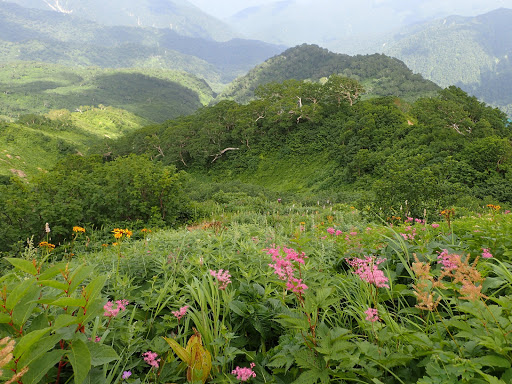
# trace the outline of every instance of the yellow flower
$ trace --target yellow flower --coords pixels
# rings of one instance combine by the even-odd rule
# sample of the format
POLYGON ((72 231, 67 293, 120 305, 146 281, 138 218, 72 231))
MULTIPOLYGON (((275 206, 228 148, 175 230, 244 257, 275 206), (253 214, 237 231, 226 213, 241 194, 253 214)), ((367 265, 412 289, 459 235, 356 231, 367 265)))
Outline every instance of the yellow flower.
POLYGON ((47 249, 51 250, 55 248, 55 245, 47 242, 48 241, 43 241, 39 243, 39 247, 42 248, 49 248, 47 249))
POLYGON ((73 228, 73 232, 77 233, 79 232, 81 233, 85 233, 85 228, 78 226, 74 226, 73 228))

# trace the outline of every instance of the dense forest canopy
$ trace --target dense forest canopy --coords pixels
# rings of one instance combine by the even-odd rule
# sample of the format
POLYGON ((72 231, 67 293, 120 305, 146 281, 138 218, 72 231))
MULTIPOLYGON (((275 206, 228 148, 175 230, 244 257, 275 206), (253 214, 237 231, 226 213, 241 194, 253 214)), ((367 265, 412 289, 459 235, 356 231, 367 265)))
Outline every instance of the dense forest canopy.
POLYGON ((313 193, 328 196, 331 201, 351 202, 363 209, 387 215, 397 214, 402 211, 409 215, 435 214, 445 207, 456 205, 475 208, 486 202, 512 204, 512 191, 510 126, 504 113, 489 107, 455 87, 444 88, 436 97, 422 98, 411 104, 395 97, 379 97, 363 100, 364 87, 353 79, 332 74, 324 83, 292 80, 260 86, 255 92, 258 98, 246 104, 226 101, 198 110, 195 114, 136 130, 96 148, 105 158, 66 159, 54 170, 31 179, 28 184, 15 178, 2 186, 1 200, 5 240, 4 247, 43 227, 51 206, 53 222, 66 229, 73 222, 87 222, 100 225, 113 217, 119 220, 159 220, 163 223, 175 224, 192 215, 184 197, 163 201, 157 197, 167 195, 166 189, 186 184, 184 173, 221 180, 236 179, 286 193, 313 193), (121 202, 121 194, 135 200, 113 205, 107 201, 121 202), (104 201, 108 206, 99 206, 98 201, 104 201), (49 206, 42 201, 51 201, 49 206))

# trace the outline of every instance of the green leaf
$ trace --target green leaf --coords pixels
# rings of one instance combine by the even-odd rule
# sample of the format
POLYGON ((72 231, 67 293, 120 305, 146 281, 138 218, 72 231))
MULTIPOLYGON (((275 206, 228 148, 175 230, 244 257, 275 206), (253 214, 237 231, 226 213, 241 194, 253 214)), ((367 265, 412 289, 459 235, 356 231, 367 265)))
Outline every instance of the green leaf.
POLYGON ((24 295, 26 295, 29 290, 34 286, 35 278, 31 278, 26 280, 20 281, 8 294, 5 308, 8 310, 12 310, 20 302, 24 295))
POLYGON ((33 263, 30 261, 22 259, 14 258, 6 258, 6 260, 10 263, 16 268, 22 271, 32 275, 34 276, 37 275, 37 270, 33 263))
POLYGON ((504 368, 511 368, 511 364, 509 360, 503 357, 496 355, 486 355, 488 356, 484 356, 476 358, 470 359, 474 362, 483 365, 481 366, 486 366, 504 368))
POLYGON ((71 275, 70 279, 71 283, 68 291, 68 295, 75 291, 79 284, 83 282, 86 278, 93 275, 94 270, 94 266, 88 266, 80 265, 80 266, 76 268, 76 269, 71 275))
POLYGON ((56 264, 53 266, 42 272, 39 276, 40 281, 39 282, 47 280, 52 278, 60 273, 60 272, 65 270, 67 262, 63 262, 56 264))
POLYGON ((91 368, 91 354, 86 344, 82 340, 78 339, 73 339, 71 346, 71 351, 67 354, 69 361, 73 367, 74 377, 74 384, 82 384, 89 372, 91 368))
POLYGON ((55 329, 60 328, 66 327, 72 324, 77 324, 79 323, 79 319, 75 316, 74 316, 67 314, 61 314, 56 318, 54 323, 53 325, 55 329))
MULTIPOLYGON (((18 366, 26 366, 30 364, 34 361, 42 357, 44 354, 53 349, 60 339, 60 335, 52 335, 40 338, 35 345, 33 344, 27 352, 23 354, 23 355, 18 362, 18 366)), ((63 353, 61 349, 61 354, 63 353)))
POLYGON ((113 348, 107 345, 91 342, 86 343, 86 344, 91 354, 91 365, 96 366, 106 364, 112 361, 120 359, 118 355, 113 348))
POLYGON ((36 330, 27 334, 20 339, 17 343, 14 349, 13 354, 15 358, 19 358, 40 339, 47 333, 52 329, 48 326, 47 328, 36 330))
POLYGON ((100 293, 106 281, 107 277, 108 276, 102 275, 101 275, 92 280, 84 289, 85 293, 85 298, 87 299, 88 303, 92 302, 100 293))
POLYGON ((37 300, 40 296, 41 288, 36 285, 32 286, 26 291, 24 296, 19 300, 17 305, 14 308, 12 314, 13 323, 18 326, 23 326, 30 316, 31 316, 34 309, 37 305, 37 300))
POLYGON ((10 322, 11 321, 11 317, 7 314, 5 313, 0 313, 0 324, 5 324, 10 322))
POLYGON ((49 304, 65 307, 72 306, 81 307, 85 307, 86 303, 86 302, 85 298, 60 297, 49 304))
POLYGON ((39 358, 31 363, 29 366, 28 372, 23 376, 23 384, 38 384, 45 374, 58 363, 61 359, 65 351, 63 350, 54 350, 47 353, 45 353, 39 358))
POLYGON ((247 317, 248 314, 247 305, 243 302, 236 300, 232 300, 229 304, 230 309, 238 315, 242 317, 247 317))
POLYGON ((68 290, 69 286, 67 283, 61 282, 54 280, 39 280, 38 282, 40 285, 52 287, 60 290, 64 291, 64 292, 68 290))

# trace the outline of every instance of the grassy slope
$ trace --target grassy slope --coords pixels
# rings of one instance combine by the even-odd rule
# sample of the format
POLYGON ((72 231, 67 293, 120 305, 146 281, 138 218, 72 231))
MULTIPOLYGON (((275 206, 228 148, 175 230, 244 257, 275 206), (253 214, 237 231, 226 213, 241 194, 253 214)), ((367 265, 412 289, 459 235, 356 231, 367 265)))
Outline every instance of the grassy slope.
POLYGON ((128 69, 120 70, 93 68, 72 68, 49 64, 17 62, 0 65, 0 115, 9 118, 15 118, 27 113, 46 113, 53 109, 68 109, 72 111, 84 105, 97 106, 101 104, 124 109, 152 121, 161 121, 192 113, 201 106, 208 103, 214 96, 213 91, 205 82, 191 75, 182 72, 165 70, 144 70, 128 69))
POLYGON ((0 123, 0 175, 9 176, 15 174, 23 177, 33 175, 50 168, 64 155, 74 153, 86 154, 92 146, 98 147, 109 138, 113 139, 123 134, 140 128, 148 123, 148 121, 124 110, 117 109, 110 107, 88 109, 81 113, 77 112, 71 113, 66 110, 55 110, 50 112, 45 119, 34 115, 32 120, 28 117, 17 123, 0 123))

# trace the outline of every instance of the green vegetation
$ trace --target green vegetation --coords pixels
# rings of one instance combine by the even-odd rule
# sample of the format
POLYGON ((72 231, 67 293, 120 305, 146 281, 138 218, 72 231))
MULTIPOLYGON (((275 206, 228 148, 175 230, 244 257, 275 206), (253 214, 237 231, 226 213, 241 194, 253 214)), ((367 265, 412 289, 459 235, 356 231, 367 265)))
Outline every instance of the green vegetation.
POLYGON ((100 108, 82 107, 81 112, 70 112, 66 110, 54 110, 45 116, 35 115, 25 115, 14 123, 0 122, 0 175, 7 180, 9 176, 16 175, 26 180, 30 177, 49 170, 61 159, 70 154, 84 155, 92 151, 104 150, 108 153, 108 142, 122 135, 140 128, 148 124, 149 122, 124 110, 101 106, 100 108))
POLYGON ((124 109, 150 121, 159 122, 176 117, 193 113, 196 109, 212 100, 215 94, 205 82, 187 73, 167 70, 144 70, 132 69, 118 70, 87 67, 83 68, 73 68, 49 64, 37 63, 16 62, 8 64, 0 65, 0 115, 9 118, 16 118, 22 115, 31 113, 42 114, 54 109, 67 109, 71 111, 83 111, 83 106, 110 106, 124 109))
POLYGON ((145 128, 122 137, 113 147, 114 154, 142 153, 191 172, 210 175, 214 180, 233 178, 283 191, 300 191, 304 193, 324 193, 337 200, 383 212, 388 215, 396 214, 401 207, 409 214, 419 215, 425 210, 435 212, 447 206, 458 205, 474 208, 489 202, 512 203, 512 181, 509 169, 512 159, 509 127, 506 115, 481 103, 454 87, 442 90, 436 98, 421 98, 411 104, 394 97, 374 98, 360 101, 361 87, 351 79, 332 75, 324 84, 289 80, 281 84, 271 83, 256 89, 257 100, 242 106, 232 101, 223 101, 212 107, 201 109, 194 115, 145 128))
POLYGON ((503 8, 475 17, 452 17, 412 27, 390 38, 386 43, 382 52, 404 61, 414 72, 422 74, 425 78, 433 81, 443 87, 455 85, 489 104, 496 106, 509 114, 512 110, 512 97, 510 92, 512 68, 510 58, 512 10, 503 8))
MULTIPOLYGON (((246 73, 250 69, 264 60, 282 51, 282 47, 251 40, 234 39, 226 42, 220 42, 184 36, 170 29, 162 29, 119 26, 109 27, 72 16, 54 12, 23 8, 14 4, 0 2, 0 63, 9 63, 13 61, 32 61, 52 63, 74 67, 79 66, 95 66, 105 68, 140 68, 184 71, 206 81, 217 92, 236 77, 246 73)), ((105 3, 99 9, 104 14, 105 3)), ((123 0, 123 9, 127 6, 123 0)))
POLYGON ((380 54, 351 56, 343 54, 336 54, 315 45, 305 44, 291 48, 259 65, 250 71, 246 75, 235 80, 219 95, 218 99, 232 99, 241 103, 245 103, 255 98, 254 92, 257 87, 272 82, 282 82, 289 79, 318 81, 331 75, 336 74, 352 78, 358 81, 366 88, 368 96, 395 96, 411 101, 420 96, 426 96, 434 94, 440 88, 433 83, 415 74, 397 59, 380 54))
MULTIPOLYGON (((214 211, 211 219, 174 231, 158 231, 134 224, 126 229, 110 226, 94 231, 88 226, 67 227, 73 236, 54 248, 57 234, 51 220, 29 244, 18 258, 9 257, 3 260, 0 333, 15 340, 12 360, 4 366, 4 380, 21 371, 23 383, 182 383, 190 382, 235 383, 248 380, 252 383, 376 383, 401 384, 462 383, 508 383, 512 377, 509 333, 512 329, 511 245, 512 216, 493 206, 475 216, 423 218, 391 218, 389 223, 369 223, 358 210, 345 205, 309 206, 273 201, 236 211, 209 204, 214 211)), ((120 196, 134 202, 138 199, 122 191, 120 196)))

